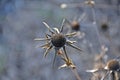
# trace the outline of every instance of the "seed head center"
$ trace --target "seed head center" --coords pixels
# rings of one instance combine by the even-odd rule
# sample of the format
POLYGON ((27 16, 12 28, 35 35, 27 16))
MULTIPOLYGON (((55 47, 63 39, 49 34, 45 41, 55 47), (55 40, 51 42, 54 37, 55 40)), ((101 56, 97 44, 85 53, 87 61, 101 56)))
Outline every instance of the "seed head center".
POLYGON ((108 26, 106 23, 104 23, 101 25, 101 29, 104 31, 107 31, 109 27, 108 26))
POLYGON ((73 21, 71 25, 73 30, 74 30, 78 31, 80 27, 79 23, 77 21, 73 21))
POLYGON ((66 39, 63 34, 59 33, 60 34, 53 34, 51 42, 52 42, 53 46, 58 47, 63 47, 65 45, 66 41, 66 39))

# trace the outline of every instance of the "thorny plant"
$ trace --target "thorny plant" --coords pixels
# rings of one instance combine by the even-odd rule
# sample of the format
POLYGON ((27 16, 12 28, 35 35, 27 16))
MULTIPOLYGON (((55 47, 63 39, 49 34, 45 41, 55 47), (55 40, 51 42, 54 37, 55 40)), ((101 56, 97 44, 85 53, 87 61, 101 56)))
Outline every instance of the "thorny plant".
POLYGON ((68 29, 68 33, 71 32, 75 31, 76 32, 78 33, 74 36, 76 36, 80 39, 84 37, 85 35, 85 33, 83 32, 81 32, 81 21, 85 18, 86 14, 84 13, 80 16, 81 17, 77 19, 76 17, 72 20, 67 20, 66 18, 66 27, 68 27, 69 31, 68 29))
POLYGON ((45 48, 43 49, 47 49, 46 50, 44 54, 44 57, 46 57, 46 56, 49 52, 50 50, 54 48, 55 50, 55 55, 53 61, 53 65, 54 63, 56 58, 56 54, 57 55, 59 50, 62 48, 64 52, 67 59, 68 61, 69 59, 67 55, 65 46, 69 46, 76 49, 80 51, 83 51, 78 47, 73 44, 77 41, 71 41, 66 38, 72 37, 77 34, 76 33, 76 32, 69 33, 65 34, 62 33, 65 20, 66 19, 63 19, 60 29, 60 30, 57 28, 52 28, 54 29, 50 28, 50 26, 45 22, 42 23, 47 27, 51 34, 50 36, 50 34, 46 34, 46 38, 37 38, 34 40, 39 41, 47 41, 47 43, 39 47, 45 48))
MULTIPOLYGON (((84 7, 88 5, 91 9, 93 17, 93 24, 95 25, 94 28, 98 37, 98 39, 100 46, 102 45, 101 42, 100 35, 98 29, 99 28, 95 26, 97 26, 96 21, 97 23, 96 18, 96 14, 95 10, 96 4, 94 0, 87 0, 82 3, 74 3, 68 4, 64 3, 59 6, 64 9, 64 8, 71 7, 78 7, 79 8, 84 7)), ((101 7, 103 6, 102 4, 101 7)), ((84 13, 86 13, 85 11, 84 13)), ((98 4, 97 5, 98 7, 98 4)))
POLYGON ((94 80, 105 80, 105 79, 109 74, 109 78, 108 76, 109 80, 119 80, 120 78, 119 74, 120 76, 120 64, 119 60, 120 56, 115 59, 112 59, 107 62, 106 65, 102 63, 99 63, 99 66, 97 63, 97 68, 92 70, 87 70, 87 72, 89 72, 93 73, 94 80), (101 64, 101 65, 100 66, 100 64, 101 64))
MULTIPOLYGON (((87 0, 82 3, 74 3, 68 4, 64 3, 60 5, 61 9, 62 7, 63 9, 69 7, 67 8, 71 8, 75 7, 79 8, 87 6, 89 6, 91 9, 93 17, 93 24, 97 26, 99 26, 95 23, 97 22, 96 17, 96 13, 95 8, 106 8, 117 9, 117 6, 113 6, 104 4, 96 4, 94 0, 87 0)), ((95 30, 98 37, 99 43, 101 45, 102 45, 100 35, 98 29, 98 27, 94 27, 95 30)), ((119 7, 118 10, 119 12, 119 7)), ((105 26, 104 25, 104 27, 105 27, 105 26)))
MULTIPOLYGON (((81 80, 80 76, 77 71, 76 67, 72 61, 72 59, 71 58, 67 58, 63 55, 63 51, 61 50, 58 51, 58 52, 60 55, 62 59, 65 63, 66 64, 61 65, 59 68, 59 69, 68 67, 68 68, 72 69, 71 70, 74 74, 77 80, 81 80)), ((65 51, 65 53, 66 53, 66 52, 65 51)))
POLYGON ((120 78, 119 73, 120 75, 120 64, 119 60, 120 56, 115 59, 109 60, 104 68, 107 72, 106 71, 106 75, 100 80, 103 80, 109 75, 110 80, 119 80, 120 78))
MULTIPOLYGON (((77 41, 72 41, 68 40, 68 38, 72 38, 79 32, 81 26, 80 23, 83 19, 85 17, 85 13, 83 13, 82 17, 77 20, 73 20, 73 21, 66 20, 68 24, 70 29, 69 33, 65 34, 61 33, 63 32, 63 28, 65 24, 63 23, 65 23, 65 19, 64 18, 61 26, 60 29, 56 28, 50 28, 50 26, 45 22, 42 23, 48 28, 48 29, 50 33, 51 34, 46 34, 46 37, 44 38, 37 38, 34 40, 39 41, 46 41, 46 43, 44 45, 40 46, 37 47, 41 47, 47 50, 45 52, 44 54, 44 57, 46 57, 50 51, 54 48, 55 50, 55 55, 53 61, 53 66, 57 55, 59 55, 65 63, 59 67, 59 69, 67 67, 73 69, 71 70, 76 70, 76 67, 72 61, 73 60, 69 57, 68 56, 66 51, 66 47, 64 46, 70 46, 80 51, 83 51, 78 47, 73 44, 77 41), (73 32, 74 31, 76 32, 73 32), (62 51, 64 52, 61 52, 62 51)), ((118 60, 119 59, 113 59, 107 62, 106 67, 105 65, 106 59, 104 58, 106 54, 106 53, 108 50, 105 46, 102 46, 101 50, 102 49, 101 53, 97 56, 96 55, 95 63, 94 67, 96 67, 92 70, 87 70, 87 72, 89 72, 93 73, 93 78, 90 79, 95 80, 104 80, 108 75, 109 74, 111 75, 111 79, 109 80, 118 80, 120 79, 117 74, 117 77, 114 75, 119 72, 120 74, 120 64, 118 60), (116 78, 118 79, 115 79, 116 78)), ((87 5, 91 7, 92 11, 93 17, 94 22, 92 23, 96 24, 95 9, 95 7, 100 7, 97 3, 97 6, 96 6, 94 1, 92 0, 88 0, 83 3, 79 3, 66 4, 65 3, 61 4, 61 8, 74 7, 78 7, 87 5)), ((101 30, 102 28, 105 32, 108 28, 108 25, 104 24, 101 26, 101 30)), ((77 79, 80 80, 81 80, 77 72, 78 71, 74 71, 74 73, 77 79)), ((106 7, 104 6, 102 5, 102 7, 106 7)), ((96 27, 96 30, 98 33, 97 29, 96 27)), ((99 38, 99 33, 98 36, 99 38)), ((80 37, 80 34, 79 35, 80 37)))
POLYGON ((100 54, 99 54, 95 56, 94 69, 90 70, 86 70, 86 72, 94 73, 93 74, 93 75, 91 79, 92 80, 101 80, 102 78, 105 74, 104 71, 105 73, 104 69, 106 60, 107 60, 107 55, 106 54, 108 50, 108 48, 103 45, 101 46, 101 50, 100 54))

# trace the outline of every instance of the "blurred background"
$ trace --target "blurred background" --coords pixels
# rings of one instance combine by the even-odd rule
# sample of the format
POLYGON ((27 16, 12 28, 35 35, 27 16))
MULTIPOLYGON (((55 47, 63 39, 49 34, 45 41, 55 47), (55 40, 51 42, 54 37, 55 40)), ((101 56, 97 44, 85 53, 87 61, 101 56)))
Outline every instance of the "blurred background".
POLYGON ((109 59, 116 58, 114 57, 120 56, 120 4, 120 0, 95 0, 96 5, 100 5, 99 7, 95 7, 96 24, 93 24, 93 18, 94 16, 91 10, 90 6, 77 7, 77 6, 65 8, 65 9, 60 8, 60 4, 65 3, 71 4, 74 3, 84 3, 85 0, 0 0, 0 80, 76 80, 76 79, 72 72, 71 72, 69 68, 59 69, 57 68, 63 64, 63 62, 58 56, 55 63, 55 68, 52 67, 52 63, 54 55, 54 50, 51 51, 49 55, 45 58, 43 58, 43 54, 45 50, 40 48, 35 48, 37 44, 38 45, 44 44, 44 42, 40 42, 34 41, 35 38, 40 37, 45 37, 45 33, 49 33, 48 32, 47 28, 41 23, 44 21, 48 23, 50 27, 57 27, 59 28, 63 19, 64 18, 65 18, 72 21, 75 17, 79 18, 84 12, 86 15, 84 19, 80 22, 80 31, 85 33, 85 37, 81 38, 83 39, 74 38, 77 42, 77 46, 78 46, 84 51, 81 55, 79 51, 78 51, 69 47, 67 47, 67 51, 68 55, 72 58, 74 63, 77 67, 78 72, 81 77, 83 80, 87 80, 90 78, 90 74, 85 72, 85 70, 93 68, 94 60, 95 55, 100 53, 101 49, 101 46, 104 45, 109 48, 107 54, 109 59), (106 23, 108 27, 104 30, 105 29, 101 27, 102 23, 106 23))

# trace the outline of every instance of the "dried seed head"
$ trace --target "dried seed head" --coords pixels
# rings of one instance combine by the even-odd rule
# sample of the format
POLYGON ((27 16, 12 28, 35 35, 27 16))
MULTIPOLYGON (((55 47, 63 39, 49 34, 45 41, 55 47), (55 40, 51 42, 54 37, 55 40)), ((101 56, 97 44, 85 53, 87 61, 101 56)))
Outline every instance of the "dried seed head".
POLYGON ((65 45, 66 41, 66 39, 63 34, 59 33, 60 34, 53 34, 52 37, 51 41, 53 45, 53 46, 58 47, 63 47, 65 45))
POLYGON ((78 31, 80 28, 79 22, 77 21, 73 21, 71 24, 73 30, 74 30, 78 31))
POLYGON ((92 0, 87 0, 89 1, 85 1, 85 4, 92 6, 96 5, 94 4, 96 3, 92 0))
POLYGON ((109 62, 108 60, 107 66, 104 68, 110 70, 115 71, 119 70, 120 66, 119 62, 116 60, 110 60, 109 62))
POLYGON ((107 31, 108 29, 109 28, 107 23, 103 23, 101 26, 102 31, 107 31))

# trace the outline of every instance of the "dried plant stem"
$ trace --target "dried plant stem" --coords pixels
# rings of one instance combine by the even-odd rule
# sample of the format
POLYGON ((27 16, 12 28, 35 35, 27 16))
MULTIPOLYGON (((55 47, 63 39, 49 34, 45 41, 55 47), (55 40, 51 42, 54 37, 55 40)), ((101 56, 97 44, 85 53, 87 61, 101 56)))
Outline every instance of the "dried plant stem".
POLYGON ((96 24, 96 15, 94 7, 90 8, 92 9, 93 19, 94 23, 93 21, 93 24, 96 24))
MULTIPOLYGON (((96 17, 95 6, 92 6, 90 7, 92 12, 93 18, 93 26, 94 24, 93 28, 95 29, 96 34, 98 38, 98 42, 101 48, 102 44, 101 39, 98 29, 97 21, 96 17)), ((99 52, 100 52, 100 51, 99 50, 99 52)))
POLYGON ((65 45, 63 48, 66 58, 69 60, 68 55, 67 56, 65 45))
POLYGON ((108 76, 109 72, 105 72, 107 73, 100 79, 102 80, 106 80, 104 79, 108 76))
POLYGON ((77 80, 81 80, 81 79, 78 73, 76 67, 75 69, 71 68, 71 70, 75 76, 77 80))
POLYGON ((120 80, 120 73, 119 72, 115 72, 115 74, 116 80, 120 80))
POLYGON ((102 45, 100 35, 98 29, 97 21, 96 20, 96 16, 95 7, 93 5, 91 8, 93 16, 93 25, 95 25, 94 28, 96 32, 98 39, 99 45, 101 46, 102 45))
POLYGON ((116 80, 115 77, 115 72, 111 72, 113 73, 110 73, 110 80, 116 80))

